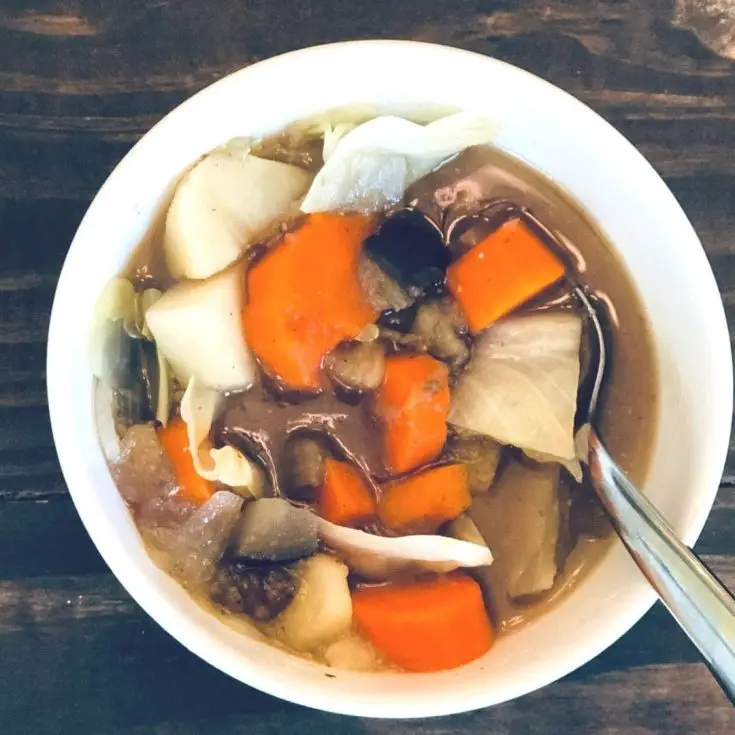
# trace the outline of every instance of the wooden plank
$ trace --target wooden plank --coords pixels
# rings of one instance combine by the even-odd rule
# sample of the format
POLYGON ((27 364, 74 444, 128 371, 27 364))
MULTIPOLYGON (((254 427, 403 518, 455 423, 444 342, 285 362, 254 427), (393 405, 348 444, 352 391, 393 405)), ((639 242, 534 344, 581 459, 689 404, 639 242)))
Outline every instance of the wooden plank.
MULTIPOLYGON (((174 726, 181 732, 275 732, 336 732, 358 725, 353 721, 287 706, 232 681, 188 653, 145 616, 110 575, 92 575, 39 578, 0 583, 0 641, 4 664, 16 672, 0 690, 0 711, 12 717, 22 732, 169 733, 174 726), (34 667, 23 664, 32 655, 34 667)), ((400 724, 363 721, 360 725, 382 732, 446 733, 451 732, 557 732, 561 722, 569 733, 727 732, 735 723, 735 713, 698 660, 696 652, 660 605, 617 644, 575 674, 519 702, 449 720, 426 720, 400 724)), ((728 584, 735 585, 735 565, 730 557, 714 556, 706 559, 728 584)))

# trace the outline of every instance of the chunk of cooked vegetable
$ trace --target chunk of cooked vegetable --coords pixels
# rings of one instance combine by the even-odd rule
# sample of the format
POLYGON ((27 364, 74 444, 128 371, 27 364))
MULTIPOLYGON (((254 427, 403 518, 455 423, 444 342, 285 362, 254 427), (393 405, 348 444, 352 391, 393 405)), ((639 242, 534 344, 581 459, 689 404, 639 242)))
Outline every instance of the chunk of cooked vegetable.
POLYGON ((345 209, 372 212, 381 210, 401 200, 407 187, 427 174, 442 162, 468 146, 489 143, 497 130, 497 122, 470 113, 460 112, 446 116, 427 125, 421 125, 395 116, 381 116, 352 128, 342 128, 343 134, 331 136, 328 150, 325 144, 325 164, 315 178, 301 206, 303 212, 312 212, 345 209))
POLYGON ((99 296, 92 314, 89 332, 89 351, 90 367, 94 376, 109 383, 113 376, 119 369, 120 342, 125 335, 124 325, 135 319, 136 292, 131 280, 121 277, 115 277, 106 283, 99 296))
POLYGON ((256 157, 243 150, 223 148, 210 153, 186 173, 178 185, 166 217, 164 240, 165 257, 171 273, 177 278, 204 279, 222 270, 238 259, 268 228, 287 216, 290 209, 295 209, 295 201, 307 190, 312 178, 309 173, 298 167, 256 157))
POLYGON ((182 497, 196 504, 200 505, 209 500, 215 491, 214 483, 200 476, 196 470, 190 450, 186 424, 181 417, 176 417, 170 421, 166 427, 162 427, 158 432, 159 441, 174 468, 179 487, 178 492, 182 497))
POLYGON ((347 463, 329 458, 325 462, 324 482, 319 491, 317 507, 320 517, 340 526, 357 526, 369 523, 376 518, 376 503, 372 490, 359 470, 347 463))
POLYGON ((321 518, 318 523, 320 538, 348 565, 350 570, 369 580, 384 581, 395 577, 430 572, 448 572, 460 567, 484 567, 492 564, 493 558, 485 542, 471 543, 439 535, 412 535, 400 537, 381 536, 350 528, 335 525, 321 518))
POLYGON ((564 462, 575 459, 574 424, 579 376, 579 353, 582 324, 579 316, 570 312, 545 312, 510 318, 499 322, 476 340, 471 361, 458 381, 453 393, 449 421, 456 426, 492 437, 502 444, 511 445, 564 462))
POLYGON ((157 346, 182 384, 187 384, 192 376, 209 387, 224 391, 246 389, 253 383, 255 372, 255 364, 248 350, 242 329, 240 315, 244 299, 244 280, 241 270, 234 267, 204 281, 188 281, 180 283, 169 290, 146 311, 146 323, 156 341, 157 346))
POLYGON ((358 262, 358 277, 365 296, 370 306, 379 312, 392 311, 401 311, 410 307, 415 300, 379 267, 380 266, 367 256, 362 254, 358 262))
POLYGON ((133 424, 142 424, 155 419, 158 411, 159 386, 167 381, 167 375, 161 371, 155 346, 147 340, 133 338, 127 333, 122 319, 109 324, 106 334, 110 350, 107 356, 106 376, 98 380, 99 391, 95 398, 95 410, 98 415, 108 413, 104 422, 98 426, 104 439, 103 446, 110 459, 115 457, 116 439, 133 424))
POLYGON ((237 562, 221 567, 210 584, 210 595, 213 601, 231 612, 247 614, 255 620, 261 622, 270 621, 282 612, 294 598, 298 587, 298 578, 292 569, 277 564, 256 565, 237 562))
POLYGON ((180 402, 180 415, 186 426, 189 453, 195 470, 200 477, 212 483, 219 483, 229 486, 236 492, 246 498, 259 498, 262 494, 264 483, 264 473, 255 463, 233 446, 228 445, 218 448, 212 448, 210 438, 211 427, 215 417, 221 407, 224 396, 192 377, 180 402))
POLYGON ((520 219, 512 219, 505 223, 451 265, 447 272, 447 284, 450 291, 461 307, 472 332, 478 333, 560 279, 564 274, 564 265, 520 219))
POLYGON ((443 287, 446 269, 451 259, 450 250, 445 246, 441 232, 424 214, 411 209, 405 209, 389 216, 383 223, 378 231, 365 241, 365 253, 395 282, 415 298, 420 295, 438 293, 443 287))
POLYGON ((453 538, 481 546, 487 546, 487 543, 476 525, 468 513, 464 512, 447 525, 447 533, 453 538))
POLYGON ((382 383, 385 367, 385 354, 383 346, 376 340, 372 341, 351 343, 341 345, 328 355, 326 361, 327 372, 336 385, 354 391, 367 392, 375 389, 382 383))
POLYGON ((428 352, 427 344, 423 338, 411 332, 405 332, 380 324, 379 327, 379 338, 384 345, 389 354, 399 353, 408 351, 415 352, 428 352))
POLYGON ((474 497, 470 511, 470 516, 486 541, 492 548, 499 567, 506 575, 505 585, 509 595, 515 599, 528 597, 547 591, 553 586, 557 573, 556 553, 560 522, 558 490, 559 465, 543 465, 535 469, 514 461, 502 472, 491 493, 474 497))
POLYGON ((314 390, 320 388, 320 368, 324 357, 342 341, 353 339, 365 326, 374 321, 378 313, 366 301, 357 276, 357 264, 363 241, 372 228, 371 221, 361 215, 319 214, 310 217, 297 229, 289 233, 248 271, 248 297, 243 316, 243 323, 249 344, 269 374, 295 390, 314 390))
POLYGON ((455 369, 460 368, 466 364, 470 354, 469 348, 465 340, 460 337, 459 332, 462 323, 455 304, 448 300, 427 302, 421 305, 418 310, 412 328, 412 332, 420 337, 426 345, 429 352, 435 357, 447 362, 455 369))
POLYGON ((333 643, 326 649, 324 656, 326 664, 334 668, 365 672, 379 671, 385 667, 373 645, 358 633, 352 633, 333 643))
POLYGON ((471 500, 466 467, 461 464, 453 464, 428 469, 392 484, 384 489, 379 500, 378 510, 381 521, 393 531, 404 533, 425 533, 435 531, 440 525, 457 517, 470 506, 471 500))
POLYGON ((317 517, 307 509, 294 507, 286 500, 279 498, 265 498, 249 503, 245 508, 234 530, 231 545, 231 554, 236 558, 265 562, 286 562, 306 557, 313 553, 317 546, 317 517))
POLYGON ((344 636, 352 627, 352 602, 347 581, 348 569, 340 560, 326 554, 317 554, 298 565, 297 572, 301 579, 299 589, 293 601, 274 622, 275 632, 286 644, 299 651, 312 652, 344 636))
POLYGON ((403 473, 435 459, 439 456, 447 436, 446 418, 450 400, 447 367, 442 363, 426 355, 397 355, 386 358, 385 372, 382 384, 376 393, 375 412, 382 422, 386 461, 390 470, 395 473, 403 473))
POLYGON ((473 495, 487 491, 492 484, 501 458, 502 448, 496 441, 485 435, 456 429, 448 441, 448 454, 454 461, 463 463, 467 467, 470 491, 473 495))
POLYGON ((479 658, 489 650, 493 642, 493 633, 484 604, 481 589, 475 581, 461 572, 455 572, 432 580, 361 588, 353 593, 353 607, 356 624, 368 639, 391 662, 410 672, 430 672, 455 668, 479 658))
POLYGON ((218 448, 211 448, 210 433, 213 421, 221 406, 224 398, 222 394, 200 383, 196 378, 192 377, 180 402, 180 415, 186 425, 188 441, 188 450, 198 475, 208 481, 221 483, 230 487, 236 492, 246 498, 259 498, 262 494, 264 483, 264 473, 257 465, 235 447, 228 445, 218 448))
POLYGON ((289 496, 297 499, 310 500, 316 491, 324 483, 324 463, 328 453, 320 440, 314 437, 301 435, 289 438, 284 447, 280 466, 281 478, 285 489, 289 496))
POLYGON ((136 294, 133 283, 125 278, 113 278, 104 288, 93 312, 90 332, 91 364, 93 373, 99 380, 99 389, 96 398, 96 410, 103 447, 109 460, 115 457, 116 431, 111 431, 110 422, 121 427, 128 427, 135 423, 143 423, 154 418, 165 425, 170 415, 170 372, 165 359, 152 342, 153 337, 144 322, 145 312, 161 296, 161 292, 151 288, 136 294))

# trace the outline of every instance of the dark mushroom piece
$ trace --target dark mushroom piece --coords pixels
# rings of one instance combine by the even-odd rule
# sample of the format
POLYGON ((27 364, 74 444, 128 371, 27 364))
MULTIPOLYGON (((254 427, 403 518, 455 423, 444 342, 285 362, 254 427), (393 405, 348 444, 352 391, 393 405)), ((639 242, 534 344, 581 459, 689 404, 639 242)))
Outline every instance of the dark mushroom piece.
POLYGON ((283 489, 289 497, 301 500, 311 500, 319 487, 324 483, 324 461, 328 454, 323 442, 319 438, 300 432, 288 438, 283 450, 280 467, 283 489))
POLYGON ((388 216, 377 232, 365 241, 364 251, 369 258, 379 265, 382 270, 414 299, 426 296, 437 295, 443 292, 446 269, 451 261, 451 253, 444 243, 442 233, 432 221, 422 213, 414 209, 406 208, 388 216))
POLYGON ((447 452, 450 458, 458 462, 464 463, 467 467, 470 490, 474 495, 486 492, 493 483, 502 453, 502 446, 489 437, 471 432, 455 430, 455 433, 449 438, 447 452))
POLYGON ((374 390, 382 383, 385 367, 385 351, 379 340, 368 342, 360 342, 344 344, 335 349, 326 359, 326 369, 333 382, 340 388, 360 393, 360 394, 374 390))
POLYGON ((409 295, 398 283, 388 276, 378 264, 363 254, 358 261, 358 276, 362 289, 369 304, 379 312, 397 312, 408 309, 414 301, 409 295))
POLYGON ((428 352, 438 359, 445 361, 455 370, 461 369, 467 362, 470 355, 470 351, 466 341, 460 335, 462 331, 466 331, 457 305, 449 299, 438 301, 433 301, 422 304, 418 310, 411 332, 421 338, 426 345, 428 352))

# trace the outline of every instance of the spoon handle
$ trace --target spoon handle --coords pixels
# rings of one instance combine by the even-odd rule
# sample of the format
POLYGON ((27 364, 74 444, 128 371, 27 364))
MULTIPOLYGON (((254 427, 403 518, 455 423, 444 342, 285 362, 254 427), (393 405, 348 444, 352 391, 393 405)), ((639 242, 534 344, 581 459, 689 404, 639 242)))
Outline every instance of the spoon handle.
POLYGON ((735 704, 735 599, 689 548, 682 543, 658 511, 631 482, 605 449, 596 434, 592 430, 589 445, 589 465, 594 486, 624 544, 643 573, 673 616, 699 650, 714 675, 731 701, 735 704))

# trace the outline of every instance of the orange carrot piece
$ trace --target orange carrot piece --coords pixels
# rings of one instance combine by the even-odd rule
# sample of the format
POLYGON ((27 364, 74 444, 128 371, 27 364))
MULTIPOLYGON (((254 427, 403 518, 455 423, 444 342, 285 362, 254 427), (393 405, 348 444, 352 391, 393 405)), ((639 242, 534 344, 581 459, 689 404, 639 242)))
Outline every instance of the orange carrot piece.
POLYGON ((428 469, 392 484, 383 491, 378 506, 379 517, 386 526, 395 531, 405 533, 429 533, 434 531, 441 525, 457 517, 470 506, 471 498, 467 469, 464 464, 453 464, 428 469))
POLYGON ((247 278, 248 296, 243 315, 243 323, 247 342, 268 372, 294 390, 314 390, 320 387, 320 369, 323 357, 341 342, 355 337, 361 329, 375 320, 379 314, 366 302, 358 277, 358 259, 363 242, 372 229, 372 220, 360 214, 323 213, 309 216, 301 226, 289 233, 249 270, 247 278))
POLYGON ((400 474, 416 468, 438 457, 446 440, 447 434, 446 417, 449 409, 450 397, 448 382, 448 369, 444 364, 426 355, 395 355, 387 358, 383 381, 376 394, 374 410, 383 423, 384 448, 387 467, 390 471, 400 474))
POLYGON ((479 332, 494 322, 560 279, 565 272, 564 265, 520 219, 513 219, 506 222, 449 267, 447 271, 447 286, 462 309, 472 332, 479 332))
POLYGON ((215 490, 214 483, 201 477, 196 471, 189 449, 186 423, 178 416, 168 422, 167 426, 158 430, 158 438, 166 454, 172 463, 179 486, 179 493, 183 498, 199 505, 205 503, 213 494, 215 490))
POLYGON ((461 572, 453 573, 428 581, 360 588, 352 594, 354 620, 364 634, 387 659, 405 670, 413 672, 429 672, 452 669, 477 659, 490 649, 494 637, 479 585, 472 578, 461 572))
POLYGON ((340 526, 355 526, 367 524, 376 517, 376 503, 373 493, 358 470, 347 463, 328 458, 325 462, 325 478, 318 497, 318 512, 325 519, 340 526))

